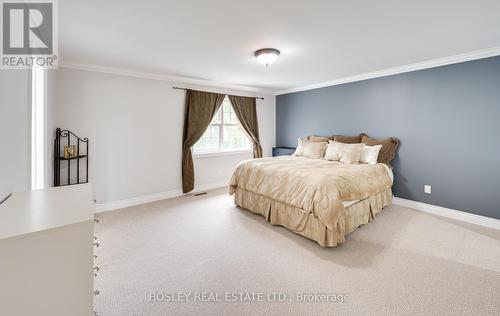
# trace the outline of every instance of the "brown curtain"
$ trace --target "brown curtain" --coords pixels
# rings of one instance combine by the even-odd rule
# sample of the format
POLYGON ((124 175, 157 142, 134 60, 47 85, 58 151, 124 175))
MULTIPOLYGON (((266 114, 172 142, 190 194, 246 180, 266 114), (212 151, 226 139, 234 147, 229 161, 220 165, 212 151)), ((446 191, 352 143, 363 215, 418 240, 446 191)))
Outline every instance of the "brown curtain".
POLYGON ((182 168, 182 176, 183 192, 186 193, 192 191, 194 187, 194 169, 192 157, 192 151, 191 147, 200 139, 206 130, 215 114, 223 102, 225 95, 221 94, 213 93, 191 90, 187 90, 186 96, 185 115, 183 141, 182 168))
POLYGON ((253 154, 254 158, 262 158, 262 149, 259 138, 258 125, 257 115, 256 108, 256 98, 252 97, 232 96, 228 96, 231 102, 235 112, 244 130, 252 142, 253 144, 253 154))

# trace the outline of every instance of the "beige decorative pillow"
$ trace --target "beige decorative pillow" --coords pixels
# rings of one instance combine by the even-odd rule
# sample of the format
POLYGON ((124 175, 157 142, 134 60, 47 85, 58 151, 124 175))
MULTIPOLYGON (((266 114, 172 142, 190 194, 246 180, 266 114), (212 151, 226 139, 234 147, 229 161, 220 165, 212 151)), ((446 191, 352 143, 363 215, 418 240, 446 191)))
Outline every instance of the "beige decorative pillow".
POLYGON ((302 156, 317 159, 319 159, 323 157, 327 144, 326 142, 313 142, 309 141, 305 138, 299 138, 298 141, 298 145, 294 154, 294 156, 302 156))
POLYGON ((304 144, 303 155, 305 157, 307 157, 315 159, 319 159, 323 158, 327 144, 326 142, 307 142, 304 144))
POLYGON ((350 164, 358 163, 361 158, 361 154, 366 144, 348 144, 332 141, 330 141, 327 147, 324 159, 334 161, 339 161, 343 163, 350 164))
POLYGON ((308 140, 311 142, 326 142, 326 143, 331 139, 327 138, 329 137, 321 136, 312 135, 308 137, 308 140))
POLYGON ((362 133, 362 134, 354 136, 335 135, 334 134, 333 139, 335 142, 339 142, 348 144, 357 143, 361 143, 362 137, 367 134, 362 133))

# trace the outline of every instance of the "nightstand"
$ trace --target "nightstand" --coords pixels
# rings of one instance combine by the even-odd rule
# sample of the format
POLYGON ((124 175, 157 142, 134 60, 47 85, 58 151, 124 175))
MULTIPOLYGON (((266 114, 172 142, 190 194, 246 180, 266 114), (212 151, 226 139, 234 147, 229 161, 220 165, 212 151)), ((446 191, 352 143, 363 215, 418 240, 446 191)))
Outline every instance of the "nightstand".
POLYGON ((272 151, 272 155, 273 157, 280 156, 284 156, 291 155, 295 152, 296 148, 294 147, 273 147, 272 151))

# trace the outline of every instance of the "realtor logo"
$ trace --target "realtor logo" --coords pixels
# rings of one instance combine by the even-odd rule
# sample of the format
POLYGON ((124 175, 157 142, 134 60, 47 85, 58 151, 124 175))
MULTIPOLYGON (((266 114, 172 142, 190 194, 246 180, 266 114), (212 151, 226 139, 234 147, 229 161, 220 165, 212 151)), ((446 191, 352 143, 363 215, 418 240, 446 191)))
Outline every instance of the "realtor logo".
POLYGON ((18 69, 30 68, 36 66, 47 68, 57 68, 57 38, 56 25, 57 27, 56 1, 44 1, 23 2, 17 1, 5 1, 1 2, 2 32, 1 68, 18 69))

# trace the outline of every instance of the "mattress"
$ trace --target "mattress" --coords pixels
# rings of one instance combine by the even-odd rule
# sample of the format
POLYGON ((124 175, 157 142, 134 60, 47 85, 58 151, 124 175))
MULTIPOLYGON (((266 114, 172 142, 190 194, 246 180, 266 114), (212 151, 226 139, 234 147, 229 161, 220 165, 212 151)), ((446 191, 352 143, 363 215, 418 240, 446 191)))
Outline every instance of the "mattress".
MULTIPOLYGON (((345 209, 352 205, 360 201, 361 200, 353 200, 351 201, 343 201, 342 203, 345 209)), ((392 169, 391 169, 386 165, 384 163, 383 167, 384 166, 391 180, 392 183, 393 181, 393 174, 392 169)))
POLYGON ((312 214, 320 221, 330 229, 334 227, 345 209, 344 202, 349 206, 358 201, 371 197, 392 187, 392 178, 388 167, 383 164, 370 165, 366 164, 347 164, 319 159, 313 159, 302 157, 275 157, 271 158, 252 159, 244 161, 237 166, 230 181, 229 193, 233 194, 240 189, 252 192, 312 214))

